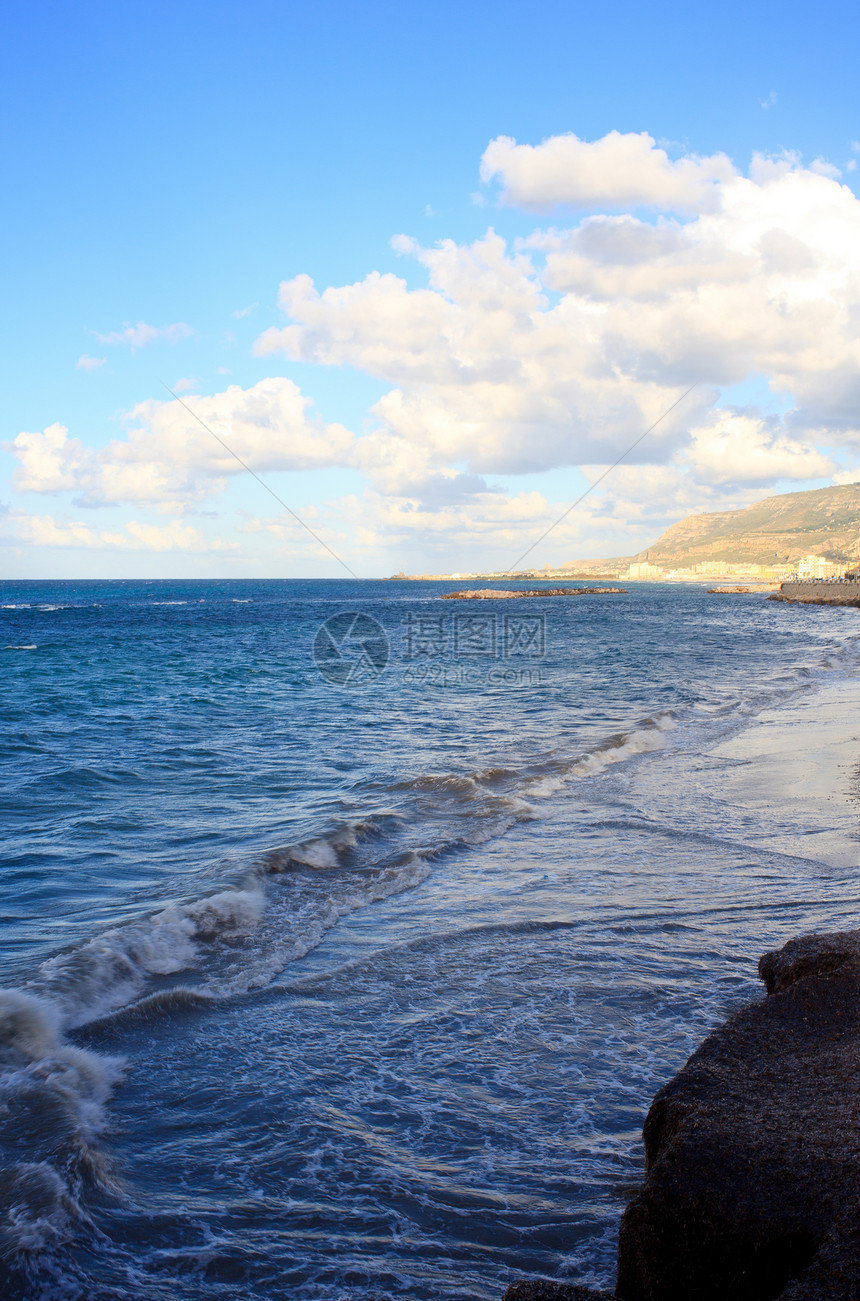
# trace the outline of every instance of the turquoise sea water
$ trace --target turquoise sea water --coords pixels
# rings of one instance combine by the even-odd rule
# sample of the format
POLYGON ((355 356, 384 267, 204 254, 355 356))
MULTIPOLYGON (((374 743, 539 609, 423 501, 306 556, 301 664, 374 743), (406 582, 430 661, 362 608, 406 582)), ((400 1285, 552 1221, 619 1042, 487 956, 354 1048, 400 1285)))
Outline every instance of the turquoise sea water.
POLYGON ((9 1298, 178 1299, 496 1298, 521 1273, 611 1284, 618 1219, 641 1174, 641 1124, 650 1099, 713 1024, 757 992, 755 958, 798 931, 853 924, 857 913, 856 869, 765 846, 763 813, 715 795, 725 764, 714 747, 860 670, 855 611, 794 609, 756 597, 713 596, 695 588, 637 585, 625 595, 466 604, 439 601, 443 583, 261 582, 0 583, 3 721, 0 1045, 0 1275, 9 1298))

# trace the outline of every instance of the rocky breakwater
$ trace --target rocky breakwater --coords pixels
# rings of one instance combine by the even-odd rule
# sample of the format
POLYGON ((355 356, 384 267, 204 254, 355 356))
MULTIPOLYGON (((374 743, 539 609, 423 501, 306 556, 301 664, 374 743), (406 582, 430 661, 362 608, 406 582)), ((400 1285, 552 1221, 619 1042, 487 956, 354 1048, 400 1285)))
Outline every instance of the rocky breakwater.
MULTIPOLYGON (((759 969, 768 997, 739 1011, 704 1042, 680 1073, 655 1098, 645 1122, 646 1176, 642 1189, 625 1211, 620 1232, 616 1301, 860 1301, 860 931, 799 938, 760 959, 759 969)), ((504 1301, 614 1301, 607 1294, 537 1279, 512 1285, 504 1301)))
POLYGON ((816 580, 807 582, 794 581, 783 583, 778 591, 767 599, 795 604, 830 605, 860 607, 860 580, 816 580))
POLYGON ((707 594, 757 594, 768 592, 778 591, 780 587, 776 584, 756 584, 755 586, 741 585, 727 586, 723 586, 707 589, 707 594))
POLYGON ((440 599, 453 600, 533 598, 538 597, 561 597, 625 593, 626 589, 614 587, 592 587, 512 590, 482 589, 470 589, 443 594, 440 599))

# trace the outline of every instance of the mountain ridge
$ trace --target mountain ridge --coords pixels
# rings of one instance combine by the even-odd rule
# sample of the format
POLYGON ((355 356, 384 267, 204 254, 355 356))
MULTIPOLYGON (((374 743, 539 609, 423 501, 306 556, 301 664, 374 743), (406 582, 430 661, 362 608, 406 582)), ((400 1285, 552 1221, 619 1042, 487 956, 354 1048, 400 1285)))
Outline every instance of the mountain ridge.
POLYGON ((672 525, 652 544, 635 555, 596 561, 574 561, 564 567, 617 566, 634 562, 645 562, 669 568, 689 567, 707 561, 772 565, 790 564, 808 555, 820 555, 837 561, 848 562, 860 557, 860 483, 776 495, 737 510, 688 516, 672 525))

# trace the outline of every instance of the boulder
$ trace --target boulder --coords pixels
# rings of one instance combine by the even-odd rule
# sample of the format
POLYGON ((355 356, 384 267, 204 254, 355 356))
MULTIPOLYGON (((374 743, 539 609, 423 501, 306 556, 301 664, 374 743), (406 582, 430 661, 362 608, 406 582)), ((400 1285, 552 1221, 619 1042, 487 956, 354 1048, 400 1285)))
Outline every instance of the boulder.
POLYGON ((769 995, 738 1012, 706 1040, 675 1079, 656 1096, 645 1123, 646 1179, 640 1194, 629 1204, 621 1223, 617 1295, 625 1301, 856 1301, 860 1296, 860 931, 800 938, 761 959, 759 970, 769 995))

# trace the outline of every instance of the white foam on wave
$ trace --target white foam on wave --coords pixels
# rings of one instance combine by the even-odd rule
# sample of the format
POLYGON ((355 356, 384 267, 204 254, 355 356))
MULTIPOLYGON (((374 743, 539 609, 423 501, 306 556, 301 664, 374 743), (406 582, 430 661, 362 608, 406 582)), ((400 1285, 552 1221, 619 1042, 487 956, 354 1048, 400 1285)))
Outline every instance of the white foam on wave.
POLYGON ((63 953, 43 963, 28 987, 48 998, 59 1008, 65 1026, 79 1026, 126 1004, 138 997, 152 977, 173 975, 197 964, 200 943, 219 940, 229 942, 250 934, 258 926, 266 902, 261 882, 251 881, 245 889, 226 889, 191 903, 171 905, 145 919, 109 929, 71 952, 63 953))
POLYGON ((106 930, 71 951, 63 952, 43 962, 27 985, 27 991, 52 1002, 64 1026, 70 1028, 89 1023, 148 996, 152 982, 197 968, 197 987, 204 996, 229 994, 261 984, 259 972, 270 966, 279 972, 285 963, 311 950, 342 915, 403 889, 427 875, 430 866, 411 855, 407 866, 372 869, 353 863, 350 856, 361 840, 380 833, 381 819, 396 824, 390 813, 342 824, 327 834, 268 853, 258 862, 240 887, 230 887, 190 902, 171 904, 148 916, 106 930), (284 889, 282 905, 272 910, 272 898, 266 884, 279 876, 291 877, 284 889), (272 912, 263 936, 260 927, 267 912, 272 912))
POLYGON ((0 989, 0 1108, 16 1122, 0 1129, 0 1256, 7 1258, 41 1251, 64 1240, 90 1222, 83 1206, 87 1188, 111 1185, 96 1145, 106 1123, 106 1104, 123 1071, 123 1060, 94 1054, 69 1044, 62 1035, 60 1009, 26 992, 0 989))
POLYGON ((226 891, 180 909, 170 908, 150 919, 151 927, 143 953, 137 925, 109 932, 65 958, 57 971, 51 970, 54 959, 41 968, 53 996, 65 1001, 65 1024, 76 1025, 102 1019, 193 1006, 196 1000, 225 999, 268 985, 288 966, 316 948, 340 920, 375 903, 418 887, 430 874, 433 862, 445 845, 423 852, 405 851, 394 860, 377 866, 339 864, 343 870, 321 876, 312 851, 315 846, 328 865, 334 856, 333 841, 344 851, 349 837, 342 828, 325 838, 303 843, 304 861, 295 857, 295 846, 260 863, 255 888, 244 891, 226 891), (196 965, 194 940, 222 940, 227 936, 248 941, 210 950, 195 982, 154 993, 145 991, 147 977, 172 974, 196 965))
POLYGON ((526 790, 529 797, 538 798, 550 796, 556 793, 571 781, 600 775, 610 767, 640 755, 662 749, 666 743, 666 734, 677 726, 675 715, 669 712, 646 720, 629 732, 618 733, 603 740, 590 750, 571 761, 559 766, 556 771, 531 778, 526 783, 526 790))
POLYGON ((267 853, 258 868, 264 875, 273 875, 286 872, 296 867, 310 867, 322 870, 339 866, 343 860, 362 840, 381 832, 383 819, 398 822, 395 814, 388 813, 345 822, 323 836, 301 841, 267 853))
POLYGON ((221 974, 209 989, 221 997, 228 997, 267 986, 290 964, 299 960, 321 944, 327 934, 345 917, 376 903, 413 889, 425 882, 432 869, 431 858, 419 853, 406 853, 399 863, 338 877, 328 890, 315 889, 298 898, 292 893, 270 895, 262 930, 252 955, 243 955, 243 961, 232 970, 221 974))
POLYGON ((576 759, 553 763, 551 771, 494 768, 466 774, 423 773, 392 787, 407 799, 400 811, 386 810, 344 823, 326 833, 264 854, 240 887, 224 889, 196 901, 172 904, 148 916, 105 931, 73 950, 44 961, 27 988, 52 1000, 61 1011, 64 1026, 79 1026, 136 1002, 152 992, 152 982, 197 968, 196 986, 203 992, 232 993, 260 985, 317 946, 328 931, 345 915, 422 883, 441 853, 495 839, 516 823, 536 816, 530 800, 551 794, 569 780, 596 775, 612 765, 660 747, 675 719, 667 713, 606 739, 576 759), (359 850, 362 843, 378 837, 388 840, 387 862, 359 850), (392 863, 392 837, 400 843, 402 856, 392 863))
POLYGON ((346 849, 354 846, 356 842, 355 837, 351 836, 338 843, 324 837, 297 845, 287 851, 288 861, 294 865, 301 865, 319 868, 332 868, 337 866, 342 852, 346 849))
POLYGON ((481 787, 480 774, 444 774, 426 773, 398 784, 394 789, 422 792, 452 794, 470 798, 479 793, 481 787))
POLYGON ((38 644, 14 645, 10 645, 3 646, 5 650, 13 650, 32 651, 38 649, 38 644))

